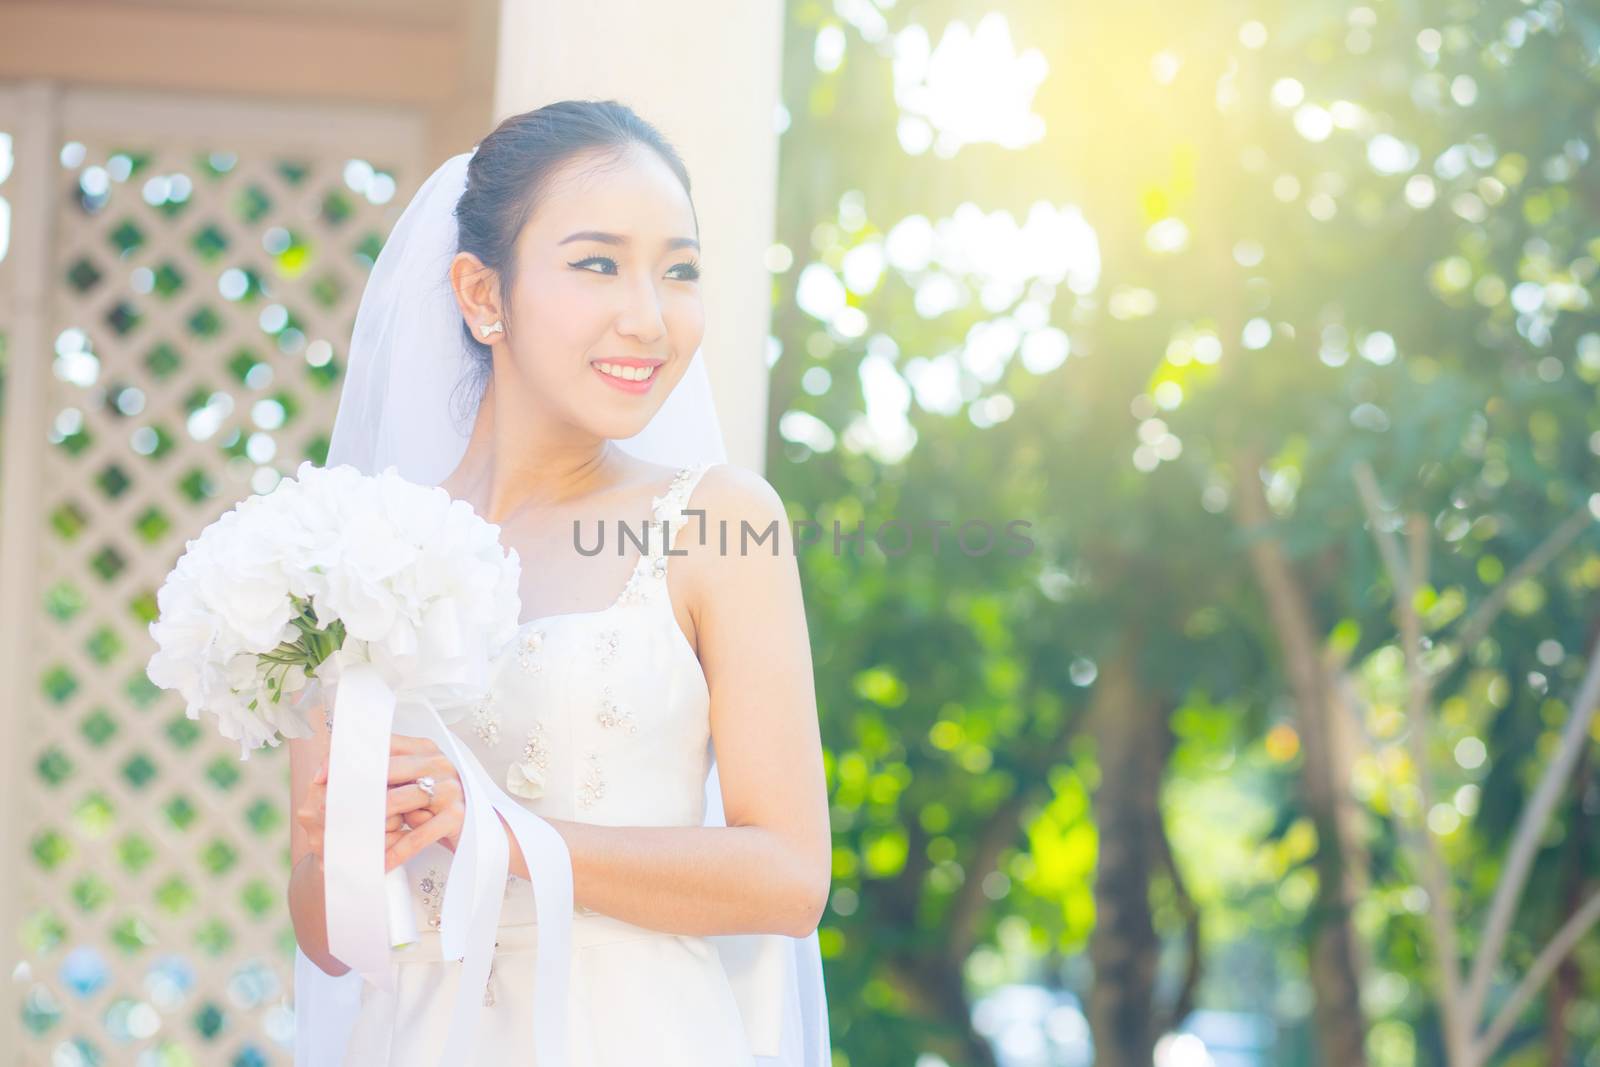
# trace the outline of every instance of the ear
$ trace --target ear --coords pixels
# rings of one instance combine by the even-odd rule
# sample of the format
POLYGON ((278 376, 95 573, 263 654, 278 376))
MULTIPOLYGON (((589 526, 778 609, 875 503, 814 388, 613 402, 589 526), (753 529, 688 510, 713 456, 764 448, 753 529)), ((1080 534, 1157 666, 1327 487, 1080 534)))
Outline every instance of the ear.
POLYGON ((496 321, 503 321, 499 298, 499 273, 485 264, 474 254, 460 251, 452 259, 449 271, 452 287, 462 314, 474 337, 487 342, 478 328, 496 321))

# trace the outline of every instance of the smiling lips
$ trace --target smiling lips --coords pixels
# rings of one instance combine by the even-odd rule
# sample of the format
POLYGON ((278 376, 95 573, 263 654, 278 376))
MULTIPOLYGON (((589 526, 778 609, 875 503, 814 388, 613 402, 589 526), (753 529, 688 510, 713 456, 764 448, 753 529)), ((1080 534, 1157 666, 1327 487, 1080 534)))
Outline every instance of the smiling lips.
POLYGON ((637 394, 648 391, 660 362, 656 361, 627 359, 629 360, 618 360, 595 361, 592 365, 606 382, 624 391, 637 394))

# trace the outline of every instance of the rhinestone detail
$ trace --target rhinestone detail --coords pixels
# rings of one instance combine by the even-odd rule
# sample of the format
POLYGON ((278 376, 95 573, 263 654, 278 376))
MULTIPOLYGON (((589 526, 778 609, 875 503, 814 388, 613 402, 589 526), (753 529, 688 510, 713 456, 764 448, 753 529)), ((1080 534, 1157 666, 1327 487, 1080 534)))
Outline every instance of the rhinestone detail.
MULTIPOLYGON (((483 1002, 483 1006, 490 1007, 494 1006, 495 1002, 493 983, 495 972, 495 966, 497 962, 497 956, 492 953, 490 966, 487 978, 483 1002)), ((499 947, 500 943, 497 939, 495 943, 495 948, 499 947)))
POLYGON ((506 789, 513 794, 526 799, 536 799, 544 795, 545 775, 549 765, 550 752, 545 733, 543 721, 535 721, 528 733, 520 755, 520 761, 511 764, 506 773, 506 789))
POLYGON ((599 655, 598 662, 602 665, 608 664, 615 658, 619 645, 620 631, 614 628, 609 628, 601 631, 597 639, 596 649, 599 655))
MULTIPOLYGON (((660 527, 661 535, 657 552, 641 557, 618 600, 619 603, 634 604, 645 600, 651 587, 646 581, 664 579, 667 568, 666 550, 670 545, 672 523, 681 519, 681 513, 687 501, 687 492, 697 473, 709 465, 679 468, 664 494, 652 498, 653 523, 660 527)), ((645 544, 650 545, 648 536, 645 544)))
POLYGON ((591 750, 586 753, 588 768, 578 790, 580 806, 587 808, 604 797, 605 783, 600 767, 598 754, 591 750))
POLYGON ((500 743, 500 718, 497 701, 497 694, 492 691, 472 710, 472 724, 477 735, 492 747, 500 743))
POLYGON ((636 733, 636 723, 630 711, 621 709, 613 699, 611 686, 605 685, 601 701, 601 709, 597 717, 600 724, 604 727, 626 727, 628 734, 636 733))
POLYGON ((444 874, 436 867, 430 866, 419 881, 418 887, 422 895, 422 902, 427 914, 427 923, 430 928, 437 929, 440 925, 445 882, 444 874))
POLYGON ((544 635, 542 630, 532 630, 522 636, 518 644, 518 657, 520 668, 530 673, 538 673, 542 668, 542 658, 537 655, 542 648, 544 635))

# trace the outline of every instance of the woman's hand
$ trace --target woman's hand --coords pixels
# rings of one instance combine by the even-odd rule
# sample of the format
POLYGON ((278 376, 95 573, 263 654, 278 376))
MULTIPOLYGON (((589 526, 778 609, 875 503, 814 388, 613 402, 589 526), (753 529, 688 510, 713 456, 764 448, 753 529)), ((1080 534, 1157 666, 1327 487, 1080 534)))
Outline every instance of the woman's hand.
MULTIPOLYGON (((319 768, 308 789, 304 802, 295 813, 296 820, 307 835, 310 851, 321 863, 323 858, 323 843, 326 820, 327 764, 325 760, 319 768)), ((391 814, 385 821, 385 849, 390 849, 408 831, 403 818, 400 814, 391 814)))
POLYGON ((387 812, 391 826, 398 818, 406 827, 397 834, 390 833, 386 840, 386 871, 403 864, 428 844, 436 841, 454 852, 465 817, 464 787, 453 765, 430 739, 396 734, 391 737, 387 812), (434 784, 432 797, 416 782, 423 777, 432 777, 434 784))

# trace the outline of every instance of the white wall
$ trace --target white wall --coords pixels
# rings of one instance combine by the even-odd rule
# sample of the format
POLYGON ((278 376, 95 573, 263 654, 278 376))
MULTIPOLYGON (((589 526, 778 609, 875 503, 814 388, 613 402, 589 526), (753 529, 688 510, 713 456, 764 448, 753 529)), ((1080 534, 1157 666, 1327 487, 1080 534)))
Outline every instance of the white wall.
POLYGON ((501 0, 499 49, 492 126, 507 116, 565 98, 615 98, 658 127, 680 152, 688 168, 701 229, 707 323, 703 347, 731 461, 758 470, 764 469, 767 382, 766 347, 770 314, 770 280, 761 258, 773 239, 778 140, 773 121, 778 100, 783 10, 781 0, 698 0, 691 4, 644 3, 633 0, 501 0))

